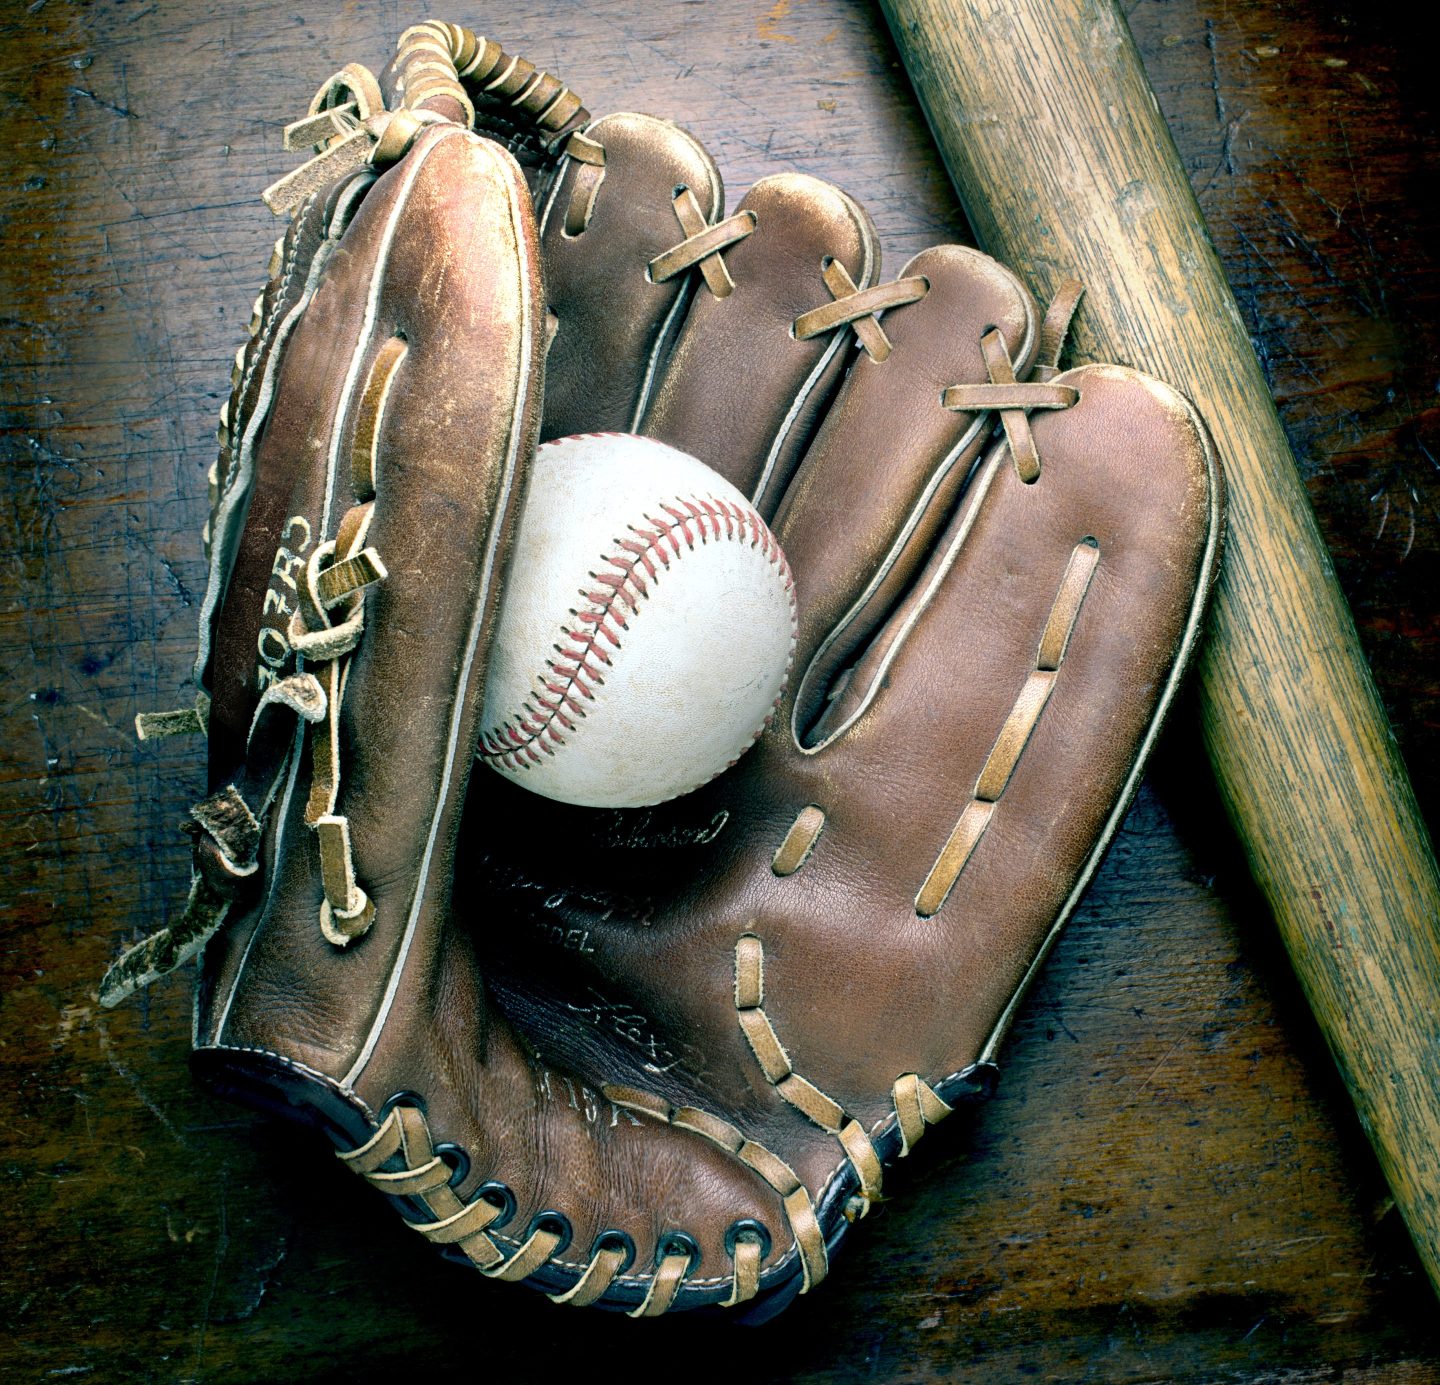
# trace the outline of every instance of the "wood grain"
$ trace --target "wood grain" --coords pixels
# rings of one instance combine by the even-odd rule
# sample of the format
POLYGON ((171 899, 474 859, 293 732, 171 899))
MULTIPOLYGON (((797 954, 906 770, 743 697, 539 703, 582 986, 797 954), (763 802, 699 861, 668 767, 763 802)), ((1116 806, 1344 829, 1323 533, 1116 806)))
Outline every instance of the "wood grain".
POLYGON ((1227 550, 1198 671, 1203 731, 1222 797, 1431 1278, 1440 1292, 1440 881, 1426 829, 1264 376, 1124 18, 1114 0, 881 0, 980 243, 1052 294, 1068 272, 1082 278, 1088 293, 1073 334, 1076 360, 1120 360, 1177 385, 1197 404, 1213 435, 1229 481, 1227 550))
MULTIPOLYGON (((955 1118, 922 1145, 820 1291, 755 1333, 692 1318, 644 1325, 564 1309, 441 1263, 316 1142, 200 1094, 187 1074, 189 977, 174 977, 119 1013, 97 1012, 92 995, 106 961, 183 900, 187 854, 175 825, 204 787, 194 746, 137 747, 130 717, 184 697, 193 648, 205 472, 229 369, 277 229, 257 194, 290 166, 279 131, 342 60, 379 64, 421 7, 369 0, 299 12, 279 0, 14 2, 0 9, 0 92, 8 156, 0 192, 0 958, 0 1378, 120 1382, 445 1379, 483 1373, 525 1383, 624 1372, 698 1373, 697 1361, 754 1381, 1433 1382, 1440 1379, 1440 1329, 1424 1275, 1211 790, 1192 709, 1179 712, 1132 814, 1006 1045, 999 1097, 966 1129, 955 1118)), ((1382 13, 1319 0, 1140 0, 1128 15, 1289 431, 1424 804, 1440 809, 1440 412, 1440 207, 1416 194, 1440 172, 1432 60, 1382 13)), ((633 107, 681 119, 716 153, 733 201, 760 175, 792 167, 840 181, 874 213, 892 270, 927 244, 969 235, 879 12, 848 0, 597 0, 509 5, 477 0, 448 14, 567 74, 596 111, 633 107)))

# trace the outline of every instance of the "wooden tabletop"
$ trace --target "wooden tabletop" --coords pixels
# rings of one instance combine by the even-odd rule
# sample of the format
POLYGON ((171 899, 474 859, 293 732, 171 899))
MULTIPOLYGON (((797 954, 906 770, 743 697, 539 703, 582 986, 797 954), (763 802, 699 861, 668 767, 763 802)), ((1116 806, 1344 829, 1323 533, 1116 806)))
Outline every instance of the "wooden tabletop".
MULTIPOLYGON (((278 135, 328 74, 351 59, 377 67, 421 8, 373 0, 299 10, 273 0, 7 4, 0 11, 6 174, 0 182, 0 679, 0 868, 3 1229, 0 1234, 0 1366, 6 1379, 182 1382, 500 1378, 545 1381, 631 1371, 751 1380, 1440 1381, 1440 1313, 1214 798, 1190 710, 1177 713, 1134 810, 1015 1028, 995 1102, 922 1145, 816 1292, 762 1329, 691 1316, 645 1324, 567 1309, 440 1262, 317 1141, 202 1095, 187 1075, 190 977, 174 976, 125 1009, 99 1011, 93 993, 107 961, 184 901, 188 861, 176 824, 204 787, 195 745, 137 746, 133 714, 184 700, 204 571, 198 537, 217 412, 277 228, 257 193, 293 165, 278 135)), ((1430 823, 1440 810, 1440 208, 1434 62, 1380 7, 1316 0, 1130 0, 1129 18, 1275 393, 1430 823)), ((841 183, 873 212, 892 272, 924 245, 968 234, 877 10, 856 0, 599 0, 514 6, 474 0, 451 17, 566 75, 595 111, 636 108, 679 119, 709 144, 734 199, 763 173, 797 168, 841 183)))

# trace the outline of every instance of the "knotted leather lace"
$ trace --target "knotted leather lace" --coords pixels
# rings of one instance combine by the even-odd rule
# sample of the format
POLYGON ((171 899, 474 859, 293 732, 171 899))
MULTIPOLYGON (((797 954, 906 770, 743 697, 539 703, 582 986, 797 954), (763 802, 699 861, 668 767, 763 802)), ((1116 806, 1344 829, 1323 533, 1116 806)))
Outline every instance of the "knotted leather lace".
MULTIPOLYGON (((364 590, 387 577, 385 566, 375 549, 363 546, 373 512, 373 501, 353 507, 343 518, 336 539, 319 545, 307 562, 299 595, 299 610, 292 616, 288 633, 291 646, 305 662, 307 670, 291 677, 315 681, 325 701, 325 716, 316 720, 311 732, 312 774, 304 818, 317 837, 324 897, 320 913, 320 930, 329 942, 342 947, 368 931, 374 916, 374 905, 356 881, 349 820, 335 811, 341 776, 339 718, 345 692, 349 660, 364 631, 364 590)), ((261 708, 273 690, 273 685, 262 698, 261 708)))

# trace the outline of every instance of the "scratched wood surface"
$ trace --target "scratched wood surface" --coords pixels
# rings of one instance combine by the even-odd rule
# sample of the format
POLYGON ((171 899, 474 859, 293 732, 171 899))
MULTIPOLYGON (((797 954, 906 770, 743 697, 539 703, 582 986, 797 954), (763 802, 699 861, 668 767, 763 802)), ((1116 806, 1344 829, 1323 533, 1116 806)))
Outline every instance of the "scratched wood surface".
MULTIPOLYGON (((427 1378, 495 1371, 520 1381, 703 1365, 764 1380, 1440 1381, 1437 1308, 1208 786, 1192 715, 1180 712, 1129 821, 1016 1028, 998 1098, 969 1126, 923 1146, 819 1291, 762 1330, 685 1318, 643 1325, 564 1310, 441 1263, 318 1145, 198 1093, 186 1073, 189 979, 175 977, 120 1013, 96 1012, 94 982, 115 949, 183 899, 186 858, 175 825, 203 784, 193 745, 139 749, 128 731, 135 710, 173 705, 188 673, 201 568, 198 535, 215 412, 276 230, 256 194, 289 165, 277 133, 327 73, 352 57, 375 65, 421 8, 364 0, 301 17, 281 3, 3 3, 4 176, 0 178, 0 679, 1 1168, 0 1371, 8 1379, 216 1381, 427 1378)), ((1436 101, 1425 52, 1370 9, 1306 0, 1138 0, 1129 17, 1266 368, 1432 827, 1440 806, 1439 316, 1436 101)), ((797 168, 839 180, 875 214, 892 268, 927 243, 966 232, 877 13, 857 0, 470 2, 448 14, 567 74, 598 111, 628 105, 684 119, 710 144, 735 194, 768 170, 797 168)))

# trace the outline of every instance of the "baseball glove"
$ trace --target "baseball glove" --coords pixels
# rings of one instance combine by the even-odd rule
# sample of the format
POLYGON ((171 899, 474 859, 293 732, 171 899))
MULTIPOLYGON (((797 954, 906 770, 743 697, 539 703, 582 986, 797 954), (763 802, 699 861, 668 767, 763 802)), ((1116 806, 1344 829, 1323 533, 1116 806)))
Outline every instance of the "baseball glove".
MULTIPOLYGON (((1161 383, 1114 365, 1057 371, 1073 288, 1045 315, 1011 272, 964 246, 933 247, 883 283, 874 229, 862 209, 833 186, 795 173, 762 179, 727 217, 719 174, 698 142, 669 123, 632 114, 590 121, 558 84, 518 69, 454 26, 420 25, 379 83, 352 67, 321 92, 303 138, 334 128, 326 150, 275 195, 302 199, 241 359, 222 448, 197 683, 209 694, 210 796, 195 809, 196 880, 184 919, 117 962, 103 995, 113 1001, 212 934, 198 996, 196 1070, 215 1087, 323 1127, 348 1166, 393 1198, 419 1233, 488 1274, 643 1316, 714 1303, 769 1313, 820 1280, 841 1237, 882 1195, 888 1167, 952 1110, 994 1088, 997 1049, 1022 994, 1114 836, 1194 643, 1220 548, 1223 486, 1202 422, 1161 383), (695 793, 656 808, 606 812, 555 805, 484 769, 466 786, 471 751, 537 759, 573 748, 653 574, 643 550, 616 580, 610 641, 562 653, 531 723, 500 745, 479 722, 484 661, 526 458, 538 435, 635 429, 699 456, 770 516, 796 578, 800 631, 791 684, 768 730, 736 767, 695 793), (539 212, 538 234, 513 160, 465 128, 505 83, 539 118, 516 136, 539 212), (550 337, 542 419, 537 384, 550 337)), ((183 729, 208 719, 205 702, 144 730, 183 729)))

